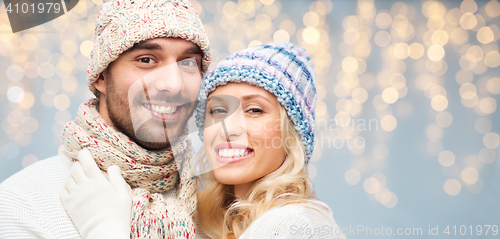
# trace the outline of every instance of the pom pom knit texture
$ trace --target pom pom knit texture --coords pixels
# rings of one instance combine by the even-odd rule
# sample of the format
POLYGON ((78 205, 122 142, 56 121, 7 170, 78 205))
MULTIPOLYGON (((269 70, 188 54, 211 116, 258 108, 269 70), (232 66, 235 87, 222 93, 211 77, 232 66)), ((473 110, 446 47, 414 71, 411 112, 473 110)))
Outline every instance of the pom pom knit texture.
POLYGON ((199 103, 197 107, 196 120, 201 139, 203 140, 203 131, 208 95, 218 87, 231 82, 240 83, 246 83, 261 87, 275 95, 277 99, 285 108, 296 129, 300 136, 306 152, 306 162, 307 164, 313 152, 314 144, 314 129, 316 98, 316 92, 315 73, 308 56, 304 49, 297 47, 290 43, 273 43, 253 47, 234 53, 222 61, 205 76, 198 99, 199 103))
POLYGON ((202 66, 203 73, 208 69, 211 59, 209 41, 198 15, 191 4, 186 0, 104 0, 101 9, 100 13, 96 20, 94 47, 90 55, 90 59, 87 73, 89 89, 97 96, 98 91, 93 84, 110 63, 117 59, 120 55, 135 44, 150 39, 161 37, 172 37, 187 40, 199 46, 203 53, 202 66))

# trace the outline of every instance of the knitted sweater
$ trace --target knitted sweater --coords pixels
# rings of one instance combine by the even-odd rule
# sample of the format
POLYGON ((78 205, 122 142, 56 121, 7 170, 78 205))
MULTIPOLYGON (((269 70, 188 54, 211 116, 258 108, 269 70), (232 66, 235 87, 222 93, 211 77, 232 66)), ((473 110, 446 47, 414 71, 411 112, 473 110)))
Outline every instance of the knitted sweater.
MULTIPOLYGON (((73 163, 69 157, 64 154, 58 155, 41 161, 26 168, 12 176, 0 184, 0 238, 5 239, 13 238, 20 239, 58 239, 81 238, 81 236, 69 217, 60 200, 59 194, 66 180, 70 173, 70 169, 73 163)), ((164 197, 175 197, 175 190, 170 190, 164 194, 164 197)), ((198 226, 196 238, 204 238, 204 234, 198 226)))
POLYGON ((331 216, 331 212, 326 204, 320 203, 320 205, 314 207, 315 209, 299 204, 286 205, 282 207, 272 209, 266 212, 255 220, 238 239, 259 239, 263 238, 270 239, 303 239, 307 238, 338 239, 345 239, 345 236, 340 233, 340 229, 331 216))

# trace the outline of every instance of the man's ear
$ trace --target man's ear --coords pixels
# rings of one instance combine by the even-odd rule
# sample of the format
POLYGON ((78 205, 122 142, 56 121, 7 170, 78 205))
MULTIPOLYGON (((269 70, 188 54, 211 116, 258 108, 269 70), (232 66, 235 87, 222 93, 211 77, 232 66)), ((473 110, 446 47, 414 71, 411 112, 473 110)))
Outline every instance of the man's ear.
POLYGON ((98 79, 93 83, 96 89, 102 94, 106 94, 106 70, 100 74, 98 79))

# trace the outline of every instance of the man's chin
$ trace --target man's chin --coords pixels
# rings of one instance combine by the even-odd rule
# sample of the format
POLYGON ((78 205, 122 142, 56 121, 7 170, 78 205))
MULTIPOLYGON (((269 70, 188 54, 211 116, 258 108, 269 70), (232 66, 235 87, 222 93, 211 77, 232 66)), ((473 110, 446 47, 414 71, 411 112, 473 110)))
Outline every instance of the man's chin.
POLYGON ((141 147, 148 150, 155 151, 159 150, 163 150, 167 149, 171 147, 171 144, 166 142, 147 142, 136 139, 135 142, 141 147))
POLYGON ((161 129, 158 130, 138 131, 135 136, 136 136, 134 140, 139 145, 144 148, 152 150, 158 150, 170 147, 174 144, 179 141, 181 136, 179 131, 171 132, 169 131, 168 136, 162 127, 161 129))
POLYGON ((166 121, 162 121, 155 118, 151 118, 146 121, 138 128, 134 127, 134 133, 133 137, 128 136, 133 139, 137 144, 146 149, 153 150, 159 150, 171 147, 173 145, 180 140, 184 131, 183 130, 186 126, 187 120, 184 118, 189 118, 183 115, 177 120, 172 122, 166 121))

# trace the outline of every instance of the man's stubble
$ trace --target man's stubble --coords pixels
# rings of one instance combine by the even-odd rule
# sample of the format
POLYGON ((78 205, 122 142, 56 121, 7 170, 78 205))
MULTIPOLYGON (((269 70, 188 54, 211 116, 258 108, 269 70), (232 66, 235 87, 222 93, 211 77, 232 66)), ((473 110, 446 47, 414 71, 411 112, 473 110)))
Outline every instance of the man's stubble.
MULTIPOLYGON (((186 107, 182 107, 185 112, 188 108, 189 110, 188 114, 182 111, 177 123, 168 125, 166 122, 161 122, 153 117, 140 125, 136 131, 132 121, 132 117, 129 104, 127 92, 117 92, 115 86, 116 82, 109 72, 105 72, 102 74, 106 74, 106 91, 105 98, 109 117, 114 127, 130 138, 140 146, 149 150, 163 150, 171 147, 172 144, 170 138, 175 143, 184 132, 189 118, 193 113, 195 108, 195 102, 190 102, 186 107), (150 128, 153 124, 157 125, 156 130, 150 128)), ((140 97, 136 97, 133 101, 132 107, 142 107, 141 103, 144 100, 140 97)), ((151 97, 152 99, 156 97, 151 97)))

